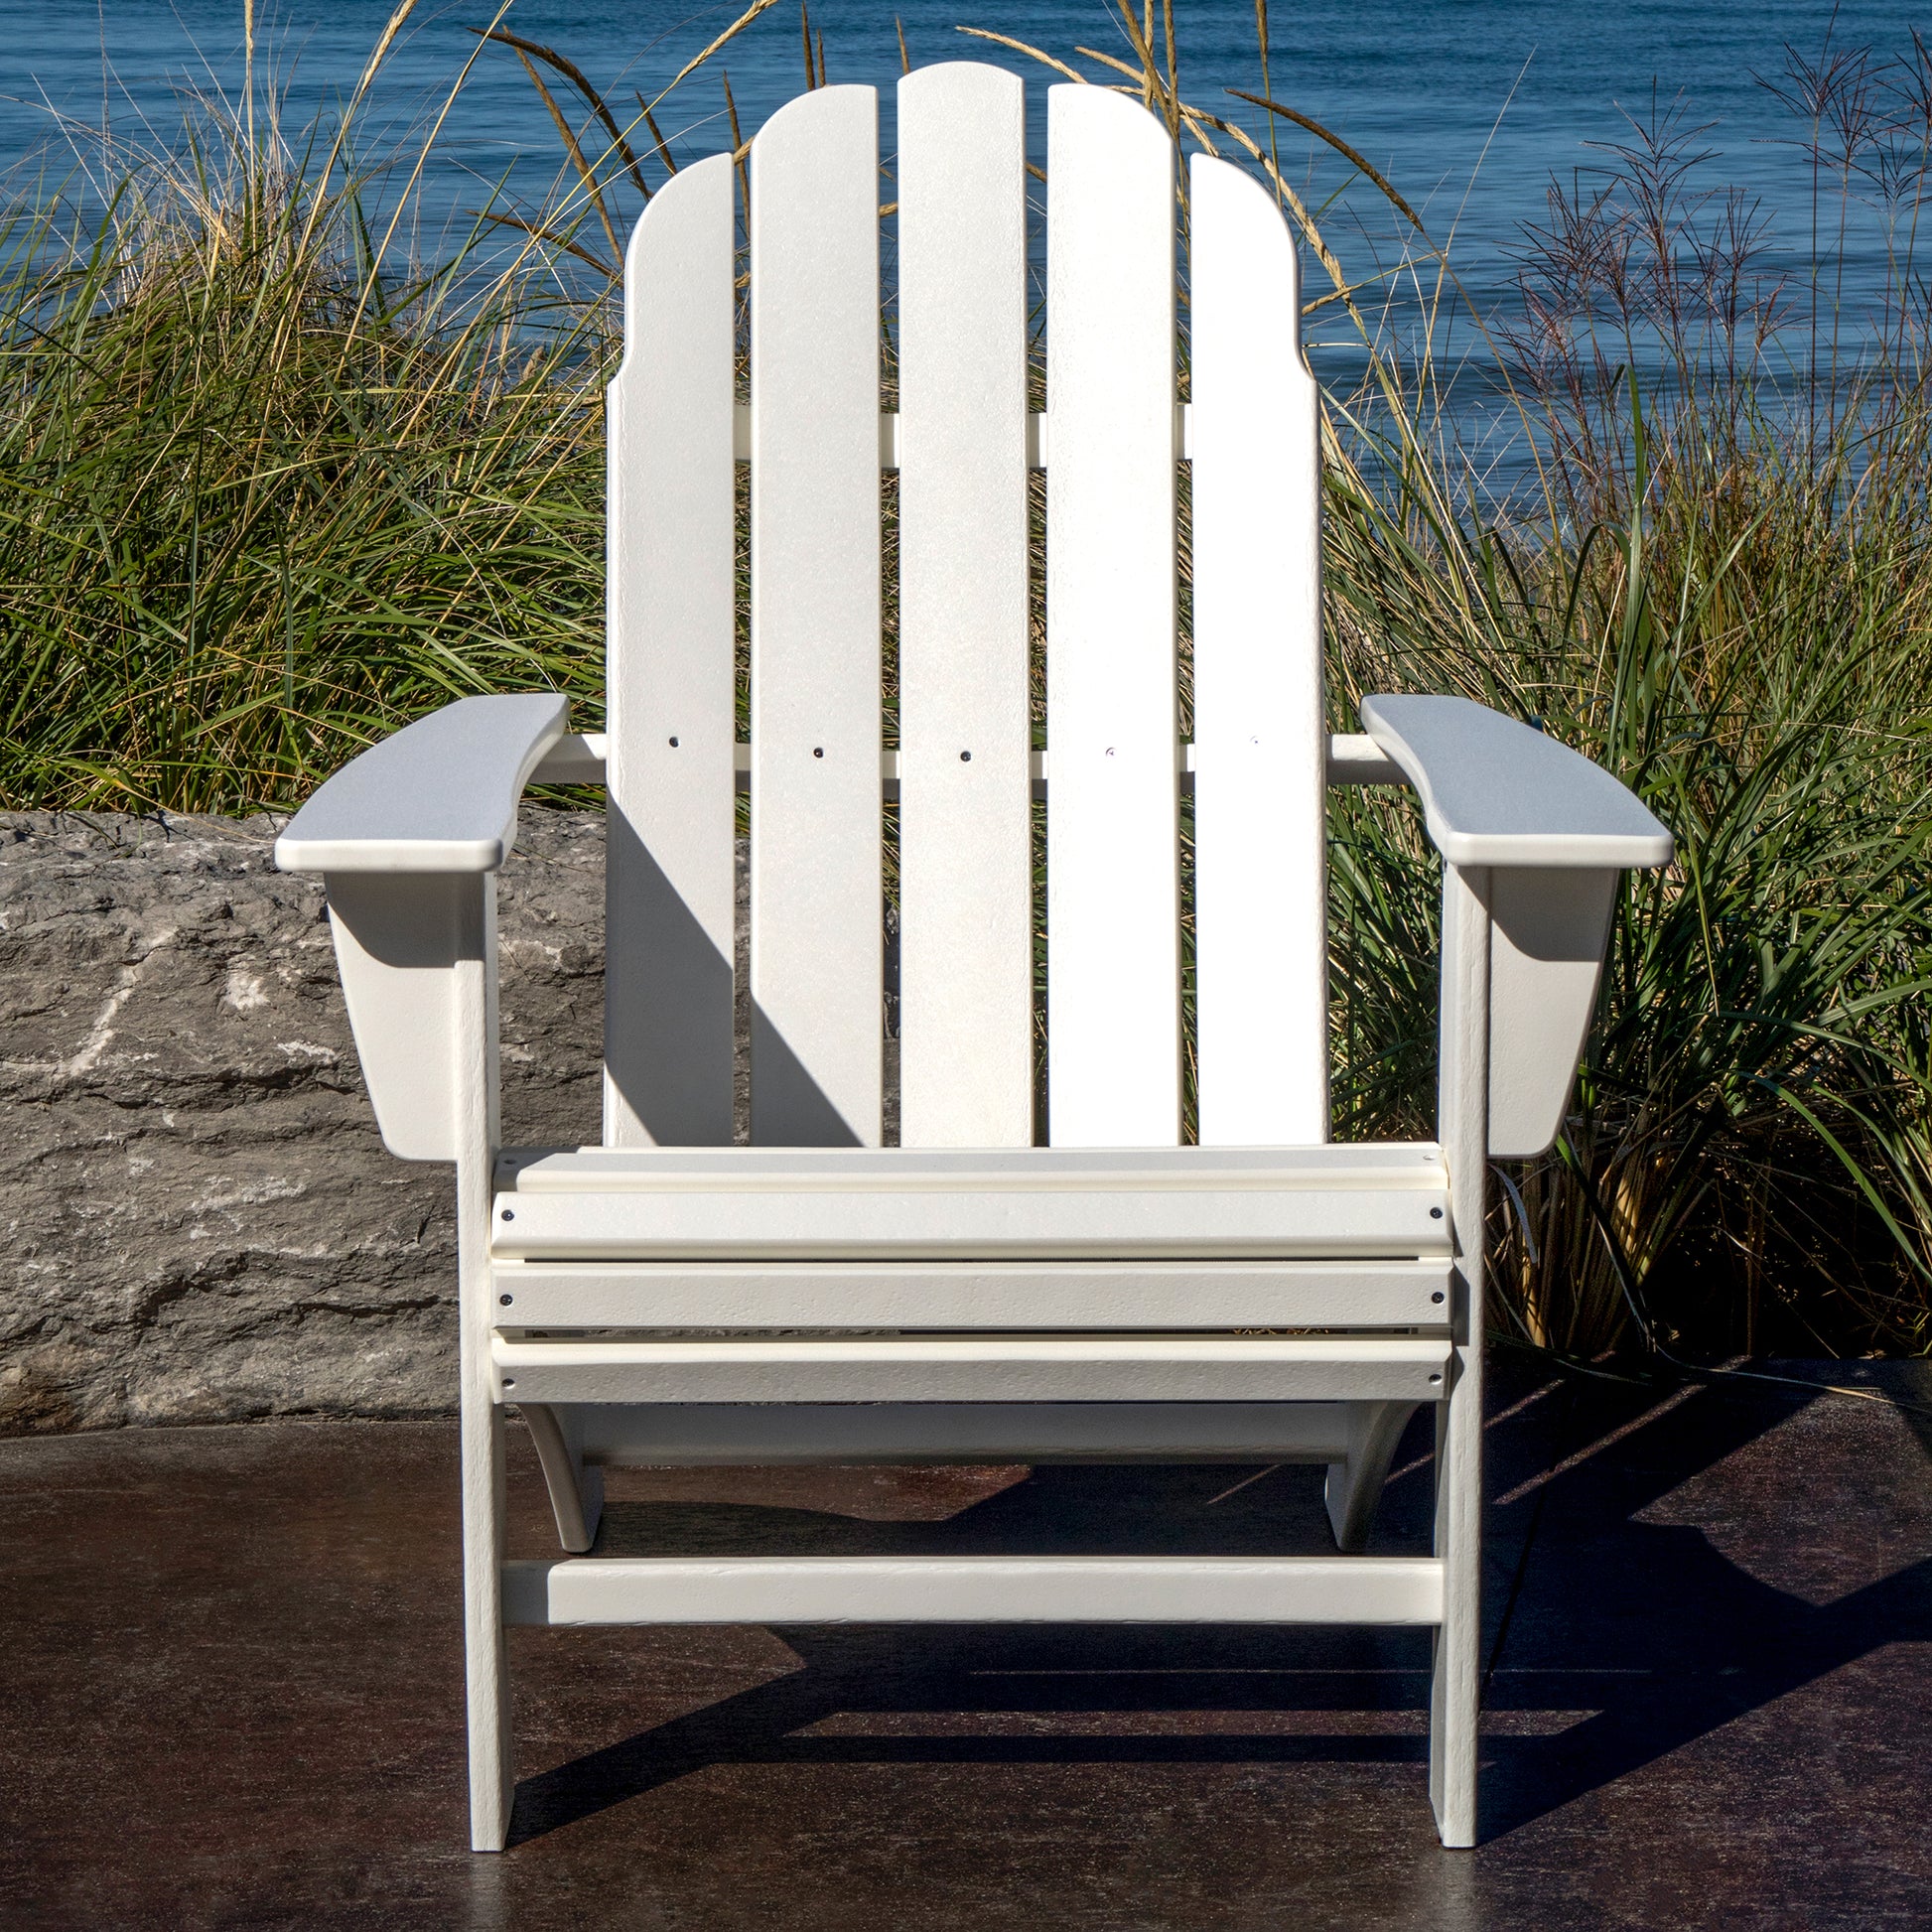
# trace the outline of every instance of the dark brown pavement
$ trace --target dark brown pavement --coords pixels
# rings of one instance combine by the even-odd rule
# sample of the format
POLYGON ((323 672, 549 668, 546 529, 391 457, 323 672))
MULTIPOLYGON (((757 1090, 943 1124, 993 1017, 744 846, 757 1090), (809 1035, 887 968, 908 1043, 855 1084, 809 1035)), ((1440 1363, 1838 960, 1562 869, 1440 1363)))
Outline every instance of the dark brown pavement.
MULTIPOLYGON (((1416 1633, 1173 1628, 755 1628, 512 1633, 521 1784, 513 1850, 484 1859, 464 1850, 454 1430, 446 1425, 279 1425, 0 1442, 0 1926, 23 1927, 797 1928, 920 1932, 928 1928, 1892 1927, 1932 1926, 1932 1412, 1747 1384, 1676 1394, 1542 1378, 1505 1366, 1489 1429, 1491 1633, 1482 1848, 1450 1855, 1436 1846, 1424 1790, 1426 1639, 1416 1633)), ((626 1549, 1320 1549, 1318 1471, 1163 1470, 623 1472, 609 1537, 626 1549)), ((1382 1549, 1419 1548, 1429 1474, 1425 1439, 1412 1430, 1377 1534, 1382 1549)), ((533 1458, 512 1442, 520 1553, 547 1548, 533 1458)), ((1932 1406, 1932 1377, 1861 1363, 1836 1370, 1932 1406)))

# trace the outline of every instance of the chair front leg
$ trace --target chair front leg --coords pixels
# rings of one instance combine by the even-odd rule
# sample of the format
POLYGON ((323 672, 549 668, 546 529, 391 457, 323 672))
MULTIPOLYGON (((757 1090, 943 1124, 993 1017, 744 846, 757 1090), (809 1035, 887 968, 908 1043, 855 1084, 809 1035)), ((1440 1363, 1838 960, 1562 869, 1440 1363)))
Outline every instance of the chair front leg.
POLYGON ((1437 1421, 1435 1549, 1444 1567, 1444 1618, 1436 1634, 1431 1701, 1431 1798, 1444 1846, 1463 1849, 1476 1844, 1480 1642, 1483 1256, 1486 1199, 1490 930, 1488 870, 1445 867, 1442 952, 1443 977, 1439 1135, 1449 1167, 1454 1264, 1450 1309, 1455 1355, 1437 1421))
POLYGON ((454 966, 451 1037, 457 1151, 463 1540, 467 1710, 473 1850, 498 1853, 507 1845, 515 1781, 501 1593, 505 1541, 505 1458, 503 1420, 492 1378, 489 1252, 494 1154, 498 1131, 494 877, 483 876, 466 899, 462 940, 454 966))
POLYGON ((478 1852, 501 1852, 507 1842, 514 1788, 509 1698, 501 1605, 501 1578, 504 1553, 504 1443, 501 1410, 473 1389, 466 1362, 462 1420, 463 1534, 466 1667, 472 1845, 478 1852))

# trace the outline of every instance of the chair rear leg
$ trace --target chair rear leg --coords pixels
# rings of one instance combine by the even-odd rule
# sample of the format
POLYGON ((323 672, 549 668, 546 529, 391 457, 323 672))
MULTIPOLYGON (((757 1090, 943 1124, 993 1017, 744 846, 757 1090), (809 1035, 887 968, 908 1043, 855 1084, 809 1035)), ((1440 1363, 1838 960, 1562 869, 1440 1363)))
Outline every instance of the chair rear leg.
POLYGON ((1350 1554, 1361 1553, 1365 1545, 1393 1454, 1416 1405, 1390 1402, 1363 1403, 1349 1405, 1347 1459, 1328 1465, 1324 1500, 1338 1550, 1350 1554))

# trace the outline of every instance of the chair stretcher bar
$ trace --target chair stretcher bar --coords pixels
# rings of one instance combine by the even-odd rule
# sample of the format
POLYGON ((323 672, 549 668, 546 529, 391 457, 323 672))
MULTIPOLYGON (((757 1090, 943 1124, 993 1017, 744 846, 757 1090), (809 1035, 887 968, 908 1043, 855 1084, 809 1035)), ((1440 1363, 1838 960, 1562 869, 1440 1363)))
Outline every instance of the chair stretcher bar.
POLYGON ((501 1569, 504 1619, 512 1624, 767 1624, 841 1622, 1240 1622, 1432 1626, 1442 1621, 1444 1594, 1441 1561, 1421 1558, 598 1558, 510 1562, 501 1569))

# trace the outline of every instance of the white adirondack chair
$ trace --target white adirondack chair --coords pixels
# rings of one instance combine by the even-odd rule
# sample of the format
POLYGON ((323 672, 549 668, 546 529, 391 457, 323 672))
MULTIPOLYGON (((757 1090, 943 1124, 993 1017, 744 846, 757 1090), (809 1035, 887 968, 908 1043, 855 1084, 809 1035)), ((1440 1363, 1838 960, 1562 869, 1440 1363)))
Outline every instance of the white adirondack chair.
POLYGON ((555 695, 466 699, 379 744, 322 786, 280 838, 281 865, 324 874, 348 1010, 384 1141, 403 1159, 456 1162, 459 1205, 466 1589, 474 1845, 501 1848, 512 1802, 504 1623, 1110 1620, 1402 1623, 1435 1632, 1430 1790, 1445 1844, 1475 1839, 1482 1235, 1486 1160, 1541 1152, 1559 1126, 1592 1005, 1619 869, 1667 861, 1667 832, 1608 774, 1540 734, 1458 699, 1388 696, 1361 707, 1366 736, 1327 738, 1322 707, 1316 388, 1299 352, 1297 254, 1271 196, 1221 160, 1190 161, 1191 406, 1175 407, 1175 150, 1159 120, 1100 87, 1054 86, 1048 108, 1046 413, 1029 420, 1023 90, 1013 74, 966 63, 917 70, 898 84, 898 412, 881 415, 878 103, 870 87, 827 87, 784 107, 752 144, 750 409, 734 400, 734 168, 724 156, 682 170, 648 205, 627 251, 625 359, 610 389, 609 734, 576 738, 555 695), (504 1559, 502 1405, 518 1404, 541 1455, 565 1552, 593 1550, 604 1464, 792 1460, 1295 1459, 1324 1463, 1338 1555, 1289 1558, 504 1559), (1408 781, 1445 862, 1439 1143, 1341 1146, 1327 1140, 1324 787, 1408 781), (602 778, 610 794, 605 1140, 597 1149, 503 1150, 497 1138, 493 886, 527 781, 602 778), (1423 1560, 1358 1553, 1398 1436, 1417 1403, 1437 1413, 1436 1554, 1423 1560), (901 1146, 882 1147, 882 796, 901 809, 901 1146), (753 1145, 733 1146, 734 792, 750 780, 753 1145), (1182 1145, 1178 821, 1191 782, 1196 824, 1198 1145, 1182 1145), (1030 750, 1027 473, 1046 469, 1048 750, 1030 750), (1047 795, 1048 1106, 1036 1144, 1032 994, 1032 796, 1047 795), (898 468, 899 745, 882 754, 881 472, 898 468), (1192 462, 1194 744, 1176 734, 1176 458, 1192 462), (734 731, 734 463, 752 473, 751 745, 734 731))

